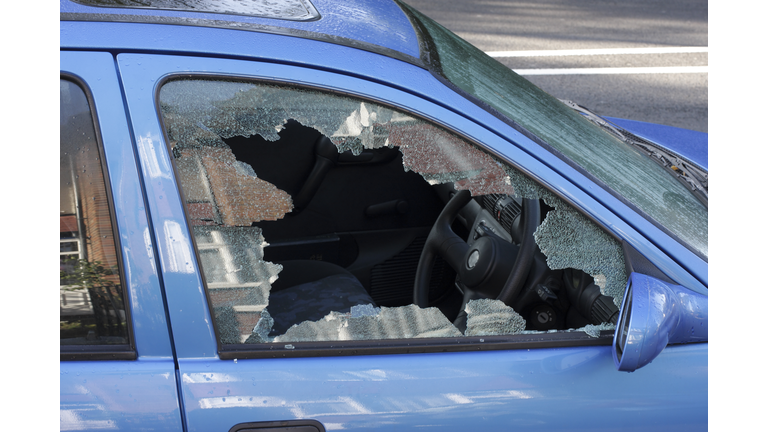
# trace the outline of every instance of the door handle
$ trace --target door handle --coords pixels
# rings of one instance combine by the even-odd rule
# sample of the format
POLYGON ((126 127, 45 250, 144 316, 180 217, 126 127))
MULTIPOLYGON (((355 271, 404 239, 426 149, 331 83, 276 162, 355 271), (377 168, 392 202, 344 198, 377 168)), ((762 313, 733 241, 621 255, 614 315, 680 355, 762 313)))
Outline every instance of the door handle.
POLYGON ((314 420, 288 420, 284 421, 277 421, 257 422, 241 423, 232 427, 228 432, 325 432, 326 430, 321 422, 314 420))

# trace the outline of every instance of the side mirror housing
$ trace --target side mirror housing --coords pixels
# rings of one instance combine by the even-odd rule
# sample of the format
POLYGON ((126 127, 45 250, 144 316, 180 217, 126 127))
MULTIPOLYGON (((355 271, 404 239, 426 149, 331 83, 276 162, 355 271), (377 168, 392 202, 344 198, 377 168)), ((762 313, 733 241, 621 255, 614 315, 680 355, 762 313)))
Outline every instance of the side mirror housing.
POLYGON ((678 344, 698 342, 706 342, 708 338, 708 297, 689 290, 681 286, 667 283, 649 276, 633 272, 629 278, 623 301, 620 310, 613 342, 613 357, 618 370, 631 372, 648 364, 669 344, 678 344))

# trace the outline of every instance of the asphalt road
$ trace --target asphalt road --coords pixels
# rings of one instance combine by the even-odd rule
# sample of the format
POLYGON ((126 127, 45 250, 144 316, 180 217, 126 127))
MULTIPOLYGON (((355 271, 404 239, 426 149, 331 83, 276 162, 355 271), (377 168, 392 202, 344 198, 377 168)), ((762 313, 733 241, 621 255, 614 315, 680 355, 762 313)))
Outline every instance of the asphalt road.
POLYGON ((523 1, 485 0, 405 0, 410 4, 556 97, 571 100, 599 114, 663 124, 708 132, 708 4, 706 0, 646 1, 618 0, 545 0, 523 1), (638 49, 650 49, 650 53, 638 53, 638 49))

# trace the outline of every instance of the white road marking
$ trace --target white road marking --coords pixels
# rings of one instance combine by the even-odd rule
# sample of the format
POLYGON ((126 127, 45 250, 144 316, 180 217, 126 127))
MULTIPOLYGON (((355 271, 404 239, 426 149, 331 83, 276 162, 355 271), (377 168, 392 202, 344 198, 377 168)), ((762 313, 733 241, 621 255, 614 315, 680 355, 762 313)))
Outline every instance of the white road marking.
POLYGON ((498 51, 486 52, 490 57, 546 57, 569 56, 606 55, 624 55, 647 54, 665 54, 688 53, 708 53, 708 47, 650 47, 646 48, 620 48, 598 49, 549 50, 508 51, 498 51))
POLYGON ((604 68, 574 68, 552 69, 513 69, 517 74, 522 75, 594 75, 617 74, 674 74, 697 73, 708 73, 708 66, 684 66, 680 67, 626 67, 604 68))

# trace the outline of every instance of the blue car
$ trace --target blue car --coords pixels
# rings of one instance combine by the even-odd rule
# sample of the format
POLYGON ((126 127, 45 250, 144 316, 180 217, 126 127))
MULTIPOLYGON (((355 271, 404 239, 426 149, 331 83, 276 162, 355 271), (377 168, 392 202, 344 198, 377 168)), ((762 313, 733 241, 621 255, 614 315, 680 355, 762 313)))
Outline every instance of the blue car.
POLYGON ((60 196, 60 430, 287 431, 373 430, 585 430, 706 430, 708 404, 708 134, 600 116, 572 102, 555 99, 400 0, 276 0, 272 1, 64 0, 60 1, 60 196))

